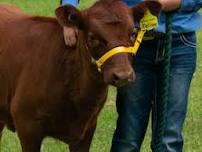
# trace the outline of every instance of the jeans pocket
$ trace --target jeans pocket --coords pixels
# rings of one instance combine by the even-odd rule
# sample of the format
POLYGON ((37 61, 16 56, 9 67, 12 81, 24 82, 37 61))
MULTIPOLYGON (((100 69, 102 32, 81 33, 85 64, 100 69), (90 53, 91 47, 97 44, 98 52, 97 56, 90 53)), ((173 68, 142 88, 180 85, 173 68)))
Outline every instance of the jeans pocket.
POLYGON ((195 49, 196 45, 196 37, 194 32, 190 33, 181 33, 180 35, 180 39, 184 45, 189 46, 187 47, 192 47, 193 48, 194 47, 195 49))

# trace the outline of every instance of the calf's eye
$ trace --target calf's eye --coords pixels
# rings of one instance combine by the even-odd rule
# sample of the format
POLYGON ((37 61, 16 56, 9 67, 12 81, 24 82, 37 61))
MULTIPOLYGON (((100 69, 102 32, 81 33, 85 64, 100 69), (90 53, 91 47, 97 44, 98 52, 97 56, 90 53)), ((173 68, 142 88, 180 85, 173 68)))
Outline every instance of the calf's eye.
POLYGON ((91 45, 95 46, 99 45, 100 42, 99 39, 95 36, 96 35, 90 32, 89 34, 88 32, 88 41, 91 45))
POLYGON ((89 42, 91 46, 95 48, 96 47, 101 47, 101 48, 105 47, 106 43, 105 41, 94 34, 90 32, 89 34, 88 32, 88 42, 89 42))

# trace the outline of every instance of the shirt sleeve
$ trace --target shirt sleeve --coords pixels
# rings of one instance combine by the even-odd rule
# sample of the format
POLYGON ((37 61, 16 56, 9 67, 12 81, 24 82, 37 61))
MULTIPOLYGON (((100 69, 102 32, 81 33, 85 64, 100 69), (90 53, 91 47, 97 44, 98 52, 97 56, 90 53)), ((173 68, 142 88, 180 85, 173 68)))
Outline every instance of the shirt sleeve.
POLYGON ((179 9, 184 10, 200 10, 198 9, 202 8, 202 0, 181 0, 181 8, 179 9))
POLYGON ((74 5, 72 6, 77 6, 79 1, 80 0, 62 0, 62 5, 69 4, 74 5))

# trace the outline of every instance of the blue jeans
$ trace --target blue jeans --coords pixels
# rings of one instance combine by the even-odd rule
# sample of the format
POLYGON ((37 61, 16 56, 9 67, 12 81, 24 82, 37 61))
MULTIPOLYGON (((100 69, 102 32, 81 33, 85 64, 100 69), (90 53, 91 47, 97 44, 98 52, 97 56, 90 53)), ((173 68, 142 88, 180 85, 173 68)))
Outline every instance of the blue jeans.
MULTIPOLYGON (((151 40, 143 41, 137 55, 134 58, 134 69, 136 72, 136 81, 129 85, 118 89, 117 96, 117 102, 116 100, 118 114, 117 125, 113 138, 111 152, 139 152, 144 138, 151 110, 152 112, 152 142, 151 147, 154 152, 155 150, 153 147, 156 141, 156 125, 157 121, 156 116, 156 99, 158 95, 160 69, 161 63, 164 57, 164 36, 151 40)), ((164 152, 182 152, 183 144, 182 130, 187 110, 187 102, 190 85, 195 68, 196 60, 196 36, 194 32, 179 34, 173 34, 172 50, 171 55, 170 77, 169 84, 169 100, 167 104, 165 127, 165 132, 162 141, 164 152)))

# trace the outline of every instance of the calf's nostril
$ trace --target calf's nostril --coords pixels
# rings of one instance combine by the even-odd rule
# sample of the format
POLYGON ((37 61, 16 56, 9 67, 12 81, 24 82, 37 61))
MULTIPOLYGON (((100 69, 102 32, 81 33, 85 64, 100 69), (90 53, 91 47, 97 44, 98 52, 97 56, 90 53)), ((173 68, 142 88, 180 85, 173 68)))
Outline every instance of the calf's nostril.
POLYGON ((134 70, 131 70, 127 72, 123 71, 125 72, 119 72, 121 71, 114 73, 113 74, 113 82, 116 83, 124 83, 122 82, 126 83, 131 82, 135 80, 135 75, 133 71, 134 70))
POLYGON ((132 71, 130 71, 128 75, 128 82, 130 82, 134 81, 136 77, 134 72, 132 71))
POLYGON ((115 82, 116 81, 120 80, 120 78, 118 74, 113 74, 113 78, 115 82))
POLYGON ((113 76, 114 81, 127 80, 128 78, 127 74, 125 74, 121 72, 116 72, 118 73, 114 73, 113 76))

